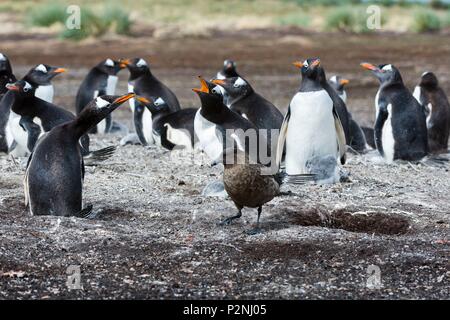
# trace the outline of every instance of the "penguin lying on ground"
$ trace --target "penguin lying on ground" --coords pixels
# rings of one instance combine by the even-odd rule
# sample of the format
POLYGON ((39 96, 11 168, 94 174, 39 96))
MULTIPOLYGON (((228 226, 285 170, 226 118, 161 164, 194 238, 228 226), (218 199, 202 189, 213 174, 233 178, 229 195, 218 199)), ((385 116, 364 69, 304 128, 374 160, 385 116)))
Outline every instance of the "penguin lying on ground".
POLYGON ((239 149, 248 153, 259 162, 269 166, 272 162, 270 148, 264 135, 259 134, 258 129, 252 123, 224 105, 221 94, 211 92, 207 82, 200 76, 201 88, 192 89, 199 95, 201 102, 201 114, 207 120, 216 124, 215 132, 217 136, 222 142, 223 149, 230 147, 236 143, 239 149))
MULTIPOLYGON (((53 98, 53 86, 50 81, 57 75, 66 71, 66 69, 57 67, 52 67, 48 65, 39 64, 29 70, 22 80, 24 80, 31 84, 37 90, 34 90, 34 95, 48 102, 52 102, 53 98)), ((13 121, 15 116, 14 114, 10 114, 11 107, 14 101, 13 97, 14 93, 7 91, 2 97, 0 101, 0 152, 4 152, 7 153, 13 151, 13 155, 18 156, 24 156, 27 151, 18 147, 13 138, 11 133, 8 129, 8 122, 13 121)), ((20 119, 14 119, 18 122, 20 119)), ((7 65, 9 65, 9 61, 7 61, 7 65)), ((9 82, 13 83, 17 80, 9 82)), ((7 89, 5 83, 5 91, 7 89)))
POLYGON ((312 173, 317 175, 317 183, 334 183, 340 181, 340 171, 338 167, 338 160, 341 164, 345 163, 346 142, 345 133, 338 113, 337 106, 343 103, 332 88, 331 96, 325 85, 325 72, 321 67, 319 58, 306 59, 303 63, 298 62, 294 64, 301 69, 302 79, 299 91, 293 98, 290 104, 281 129, 278 145, 277 158, 277 165, 280 165, 284 143, 286 142, 286 154, 285 158, 286 174, 291 175, 312 173))
MULTIPOLYGON (((141 58, 136 58, 134 59, 120 59, 119 62, 121 67, 127 67, 130 73, 128 84, 129 92, 133 92, 140 96, 150 99, 153 97, 161 97, 166 102, 170 109, 170 111, 177 111, 181 109, 177 98, 173 92, 153 75, 146 61, 141 58)), ((138 116, 134 116, 134 122, 137 136, 143 145, 152 144, 153 142, 152 118, 150 113, 146 107, 142 114, 138 116)), ((134 114, 136 106, 139 102, 134 99, 130 99, 129 103, 132 111, 134 114)))
POLYGON ((70 121, 55 127, 44 135, 38 142, 33 152, 29 158, 24 181, 25 199, 25 204, 29 207, 31 215, 49 215, 86 217, 93 210, 91 205, 82 210, 82 188, 84 176, 84 164, 79 141, 82 136, 86 135, 88 131, 124 102, 131 98, 135 94, 127 94, 122 96, 101 96, 89 103, 78 116, 70 121))
POLYGON ((447 96, 440 86, 437 78, 433 72, 426 72, 422 74, 420 82, 414 91, 414 96, 419 103, 423 106, 426 116, 426 121, 428 132, 428 136, 429 152, 436 154, 448 152, 448 146, 450 127, 450 105, 447 96))
MULTIPOLYGON (((356 121, 352 118, 352 114, 347 110, 348 115, 349 131, 349 141, 347 141, 347 145, 351 147, 355 151, 359 153, 365 152, 367 149, 367 142, 363 131, 356 121)), ((333 75, 329 80, 329 85, 336 91, 345 104, 347 104, 347 94, 345 90, 345 85, 349 84, 349 80, 343 78, 337 75, 333 75)))
POLYGON ((189 150, 193 149, 195 141, 194 124, 194 118, 198 109, 192 108, 183 109, 173 112, 170 111, 169 107, 161 97, 149 99, 141 97, 135 98, 141 103, 136 105, 135 114, 142 113, 143 105, 151 112, 153 121, 153 137, 156 144, 170 150, 176 148, 184 148, 189 150))
POLYGON ((224 225, 228 225, 234 220, 240 218, 244 207, 257 208, 258 212, 257 223, 255 228, 247 231, 247 234, 252 235, 259 233, 261 231, 259 227, 262 206, 280 194, 280 187, 282 183, 290 183, 301 184, 314 179, 314 175, 298 175, 294 177, 286 177, 284 173, 278 172, 274 175, 265 173, 266 166, 250 160, 248 154, 235 147, 226 149, 223 155, 223 162, 224 166, 223 179, 225 189, 228 194, 234 203, 238 210, 238 214, 225 219, 219 224, 224 225))
POLYGON ((380 82, 380 87, 375 98, 376 116, 375 129, 375 141, 378 151, 389 164, 396 159, 410 161, 420 160, 428 154, 428 143, 426 122, 426 118, 422 107, 405 86, 399 71, 396 67, 390 64, 384 64, 377 66, 367 63, 361 63, 362 67, 372 72, 380 82))
POLYGON ((256 92, 246 80, 241 77, 231 77, 233 78, 221 79, 216 79, 212 81, 213 83, 223 87, 228 97, 228 101, 230 109, 238 113, 243 117, 247 119, 255 125, 259 129, 266 130, 268 143, 272 148, 272 152, 276 153, 276 137, 274 140, 272 145, 272 130, 276 130, 278 137, 278 133, 283 121, 283 116, 279 109, 270 102, 256 92))
MULTIPOLYGON (((121 69, 121 64, 117 61, 108 58, 108 59, 102 61, 89 71, 89 72, 84 79, 79 88, 76 97, 76 113, 79 114, 87 104, 98 96, 107 95, 114 95, 115 93, 117 82, 117 74, 121 69)), ((112 131, 113 125, 111 114, 108 114, 106 118, 100 122, 97 126, 93 128, 91 133, 99 133, 104 134, 112 131)))
MULTIPOLYGON (((36 97, 35 92, 36 88, 24 80, 20 80, 13 84, 8 84, 7 87, 14 95, 8 127, 16 144, 28 154, 32 152, 39 137, 56 126, 69 121, 72 121, 75 117, 72 113, 62 108, 36 97)), ((82 148, 82 152, 85 157, 89 155, 92 160, 100 161, 109 158, 116 148, 109 147, 92 152, 89 152, 89 138, 87 134, 82 136, 80 140, 82 148)))
POLYGON ((4 54, 0 52, 0 95, 7 93, 6 84, 11 83, 16 81, 16 77, 14 76, 9 58, 4 54))

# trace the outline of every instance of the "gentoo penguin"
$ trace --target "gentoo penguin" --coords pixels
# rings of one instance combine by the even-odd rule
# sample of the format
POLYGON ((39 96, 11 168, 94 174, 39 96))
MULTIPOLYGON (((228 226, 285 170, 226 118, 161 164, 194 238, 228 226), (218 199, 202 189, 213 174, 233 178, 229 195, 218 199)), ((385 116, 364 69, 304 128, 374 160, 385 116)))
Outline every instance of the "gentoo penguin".
POLYGON ((272 130, 276 130, 277 137, 283 121, 283 115, 273 104, 257 93, 254 90, 248 82, 243 77, 231 77, 233 78, 221 79, 216 79, 212 81, 213 83, 223 87, 228 97, 228 102, 230 109, 238 113, 243 117, 247 119, 255 125, 259 129, 266 130, 267 140, 270 146, 272 146, 272 152, 276 152, 276 147, 277 139, 275 138, 272 145, 272 130))
POLYGON ((329 159, 333 160, 332 166, 327 170, 326 175, 322 175, 318 183, 334 183, 340 180, 339 170, 337 166, 337 162, 345 163, 346 140, 345 135, 336 106, 338 102, 343 103, 334 90, 332 97, 324 87, 325 72, 320 66, 320 60, 316 58, 309 58, 302 63, 298 62, 293 64, 301 69, 302 79, 300 88, 291 101, 280 132, 277 155, 277 166, 281 163, 283 147, 286 141, 286 152, 285 161, 286 171, 288 175, 316 173, 314 167, 320 167, 324 158, 329 164, 329 159))
MULTIPOLYGON (((217 79, 221 80, 229 78, 237 77, 241 76, 237 73, 236 66, 236 62, 228 59, 224 61, 222 70, 217 73, 216 78, 217 79)), ((219 87, 219 91, 220 90, 223 97, 223 102, 224 100, 225 105, 230 106, 228 99, 229 98, 227 93, 223 87, 219 87)))
POLYGON ((247 231, 247 234, 252 235, 259 233, 261 231, 259 227, 260 217, 262 210, 262 206, 280 194, 280 185, 285 182, 299 184, 314 180, 314 175, 302 175, 296 176, 294 180, 285 180, 285 174, 278 172, 273 175, 267 175, 264 171, 266 167, 254 161, 250 161, 249 155, 235 147, 233 148, 227 148, 224 152, 222 161, 224 166, 223 177, 224 188, 234 203, 238 210, 238 214, 225 219, 219 224, 224 225, 228 225, 234 220, 240 218, 244 207, 257 208, 258 214, 256 228, 247 231))
MULTIPOLYGON (((363 131, 357 122, 353 118, 351 113, 347 110, 348 115, 349 131, 349 141, 347 141, 347 145, 351 147, 354 151, 359 152, 364 152, 368 147, 366 139, 363 131)), ((342 77, 338 75, 334 75, 329 79, 329 83, 332 88, 336 91, 341 99, 347 104, 347 94, 345 90, 345 86, 349 83, 349 80, 342 77)))
POLYGON ((368 63, 362 63, 361 66, 366 69, 371 71, 376 76, 380 83, 380 87, 375 98, 376 116, 376 120, 374 128, 375 134, 375 142, 378 150, 385 160, 390 163, 397 159, 402 160, 413 161, 420 160, 428 154, 428 144, 426 120, 425 114, 422 107, 405 86, 399 71, 396 67, 391 64, 383 64, 378 66, 368 63))
POLYGON ((16 81, 16 78, 13 73, 12 70, 11 64, 8 58, 5 54, 1 53, 0 54, 0 95, 7 93, 6 84, 11 83, 16 81))
MULTIPOLYGON (((32 85, 37 89, 34 92, 35 96, 39 97, 51 103, 53 99, 53 87, 51 83, 51 79, 58 74, 66 71, 66 69, 48 66, 47 65, 40 64, 30 69, 23 79, 32 85)), ((23 156, 26 150, 21 150, 20 146, 15 148, 16 143, 12 140, 8 142, 6 138, 11 139, 13 134, 8 130, 8 122, 12 120, 10 112, 13 101, 13 94, 10 92, 6 92, 0 101, 0 152, 7 152, 12 151, 11 147, 16 150, 12 153, 17 156, 23 156)), ((16 81, 14 76, 12 76, 11 80, 11 84, 16 81)), ((9 61, 5 60, 6 65, 9 66, 9 61)), ((2 56, 7 59, 4 55, 0 55, 0 61, 2 56)))
MULTIPOLYGON (((98 96, 107 95, 114 95, 115 93, 117 82, 117 74, 121 69, 121 64, 117 61, 108 58, 108 59, 102 61, 90 70, 79 87, 76 97, 76 111, 78 115, 87 104, 98 96)), ((111 113, 95 127, 94 126, 91 133, 99 133, 103 134, 111 131, 113 123, 111 113)))
POLYGON ((75 119, 55 127, 44 135, 38 142, 33 152, 29 158, 24 181, 25 203, 29 208, 31 215, 85 216, 91 212, 92 205, 82 210, 82 188, 84 176, 84 164, 79 142, 80 138, 88 133, 88 131, 124 102, 131 98, 135 94, 127 94, 122 96, 104 96, 98 97, 86 106, 83 110, 75 119))
POLYGON ((57 75, 67 71, 65 68, 55 67, 44 64, 39 64, 34 67, 30 69, 28 73, 21 79, 26 81, 36 88, 35 91, 35 96, 50 103, 53 102, 54 90, 51 80, 57 75))
POLYGON ((216 78, 217 79, 223 79, 235 77, 239 77, 239 74, 237 73, 236 66, 236 62, 232 60, 228 59, 224 61, 222 70, 217 73, 216 78))
POLYGON ((415 89, 413 94, 416 99, 424 108, 426 116, 426 121, 428 132, 428 137, 429 151, 432 153, 444 153, 448 152, 448 145, 450 126, 450 105, 447 96, 440 86, 437 78, 434 73, 430 72, 423 73, 419 84, 415 89))
POLYGON ((271 165, 271 150, 264 135, 259 134, 258 129, 252 123, 224 105, 221 95, 211 91, 206 81, 200 77, 201 87, 192 89, 199 95, 201 102, 200 114, 207 120, 216 124, 215 131, 217 138, 222 141, 222 151, 231 146, 236 144, 239 149, 248 153, 252 158, 256 159, 262 164, 267 165, 271 165))
MULTIPOLYGON (((200 107, 196 112, 194 119, 194 131, 198 141, 196 148, 205 153, 212 162, 216 160, 222 155, 223 147, 222 136, 217 134, 218 132, 216 126, 216 124, 206 119, 202 114, 202 108, 200 107)), ((223 101, 222 90, 224 89, 216 85, 199 77, 203 87, 204 84, 210 93, 217 95, 217 98, 223 101)))
MULTIPOLYGON (((134 59, 120 59, 119 62, 122 68, 127 67, 130 73, 128 84, 128 92, 133 92, 140 96, 147 98, 156 97, 161 97, 168 105, 171 111, 176 111, 181 109, 177 98, 173 92, 153 75, 146 61, 141 58, 136 58, 134 59)), ((142 144, 145 145, 153 143, 153 135, 151 114, 147 108, 143 108, 143 114, 133 115, 136 132, 142 144)), ((135 107, 139 102, 134 99, 129 99, 130 106, 133 113, 135 112, 135 107)))
POLYGON ((136 111, 144 105, 152 114, 153 124, 153 137, 156 144, 170 150, 174 149, 176 147, 191 150, 193 149, 195 141, 194 124, 194 119, 197 109, 193 108, 189 108, 183 109, 173 112, 170 111, 169 107, 161 97, 153 98, 151 100, 143 97, 134 97, 141 103, 136 106, 136 111))

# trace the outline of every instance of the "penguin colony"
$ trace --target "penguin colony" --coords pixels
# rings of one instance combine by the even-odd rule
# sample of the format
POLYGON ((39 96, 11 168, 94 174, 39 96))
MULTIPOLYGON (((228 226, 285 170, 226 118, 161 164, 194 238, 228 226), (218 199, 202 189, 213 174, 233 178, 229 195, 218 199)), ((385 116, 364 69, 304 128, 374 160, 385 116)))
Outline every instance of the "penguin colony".
POLYGON ((93 151, 89 149, 89 134, 106 134, 119 131, 128 132, 128 128, 113 120, 112 112, 128 100, 133 116, 134 131, 122 139, 121 144, 133 143, 145 145, 154 144, 169 150, 182 149, 205 153, 213 165, 223 163, 223 189, 239 211, 219 224, 226 225, 239 218, 244 207, 256 208, 258 213, 256 228, 249 230, 249 234, 258 233, 262 206, 280 194, 280 187, 284 184, 318 183, 323 184, 345 181, 344 166, 347 152, 362 154, 375 148, 388 164, 396 160, 421 161, 434 158, 447 159, 450 127, 450 104, 435 74, 428 71, 422 74, 413 94, 404 84, 399 70, 392 64, 375 65, 361 62, 361 67, 371 72, 381 83, 374 99, 376 118, 373 128, 361 128, 346 108, 347 96, 345 88, 349 81, 337 75, 328 78, 319 57, 293 63, 299 70, 301 78, 299 89, 292 98, 286 114, 282 114, 277 107, 254 90, 248 80, 237 72, 236 62, 226 59, 222 68, 213 79, 207 80, 199 76, 200 87, 192 89, 199 97, 200 108, 181 108, 176 95, 151 72, 149 63, 141 58, 114 60, 108 57, 92 68, 81 83, 76 96, 74 113, 52 103, 54 92, 51 80, 67 69, 41 64, 36 65, 20 80, 16 79, 8 57, 0 52, 0 151, 18 157, 27 157, 24 185, 25 201, 31 215, 46 215, 91 217, 92 205, 83 208, 83 183, 86 161, 96 163, 109 158, 115 150, 115 146, 93 151), (129 72, 128 93, 115 95, 118 73, 126 68, 129 72))

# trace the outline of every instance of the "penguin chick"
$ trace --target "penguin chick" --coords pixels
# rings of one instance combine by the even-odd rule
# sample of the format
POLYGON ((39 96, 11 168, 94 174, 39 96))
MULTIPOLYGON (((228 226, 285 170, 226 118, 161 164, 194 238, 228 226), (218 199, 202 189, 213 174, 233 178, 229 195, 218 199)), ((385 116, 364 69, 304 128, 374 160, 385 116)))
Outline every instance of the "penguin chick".
MULTIPOLYGON (((234 220, 240 218, 244 207, 257 208, 258 214, 256 227, 246 232, 250 235, 256 234, 261 231, 259 225, 262 206, 280 194, 280 185, 284 182, 283 177, 287 176, 283 173, 278 173, 274 175, 267 174, 264 172, 267 167, 254 161, 244 152, 236 148, 227 148, 223 155, 223 162, 224 166, 223 179, 225 190, 232 200, 238 210, 237 214, 223 220, 220 225, 228 225, 234 220)), ((289 183, 302 184, 313 179, 315 175, 298 175, 294 177, 289 177, 289 183)))
POLYGON ((169 150, 173 150, 175 147, 192 150, 195 141, 194 140, 195 135, 194 130, 194 118, 198 109, 192 108, 181 109, 172 113, 167 103, 161 97, 150 99, 152 100, 142 97, 137 97, 135 98, 151 112, 153 120, 153 138, 157 144, 169 150))
POLYGON ((44 135, 38 142, 33 152, 29 158, 24 181, 25 203, 29 208, 31 215, 49 215, 86 217, 92 211, 92 205, 82 210, 82 191, 84 176, 84 163, 79 143, 79 139, 104 118, 123 103, 134 96, 134 94, 128 94, 121 96, 100 96, 87 105, 79 115, 73 120, 57 126, 44 135))
POLYGON ((419 85, 415 87, 414 96, 419 103, 423 106, 426 116, 426 121, 428 132, 428 142, 430 152, 436 154, 448 152, 448 146, 450 127, 450 105, 447 96, 439 84, 439 82, 435 74, 431 72, 423 72, 419 85))

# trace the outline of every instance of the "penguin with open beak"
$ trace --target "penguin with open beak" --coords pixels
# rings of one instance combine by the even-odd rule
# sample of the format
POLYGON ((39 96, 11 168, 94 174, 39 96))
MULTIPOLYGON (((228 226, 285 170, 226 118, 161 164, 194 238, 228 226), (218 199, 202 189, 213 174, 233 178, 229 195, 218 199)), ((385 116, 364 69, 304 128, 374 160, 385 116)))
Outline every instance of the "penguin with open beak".
POLYGON ((89 103, 76 118, 55 127, 44 135, 37 143, 33 152, 29 158, 24 181, 25 201, 32 215, 49 215, 85 217, 91 213, 92 205, 82 209, 82 194, 84 175, 84 163, 79 142, 80 138, 87 133, 93 127, 122 104, 135 96, 130 93, 120 96, 104 96, 98 97, 89 103))

